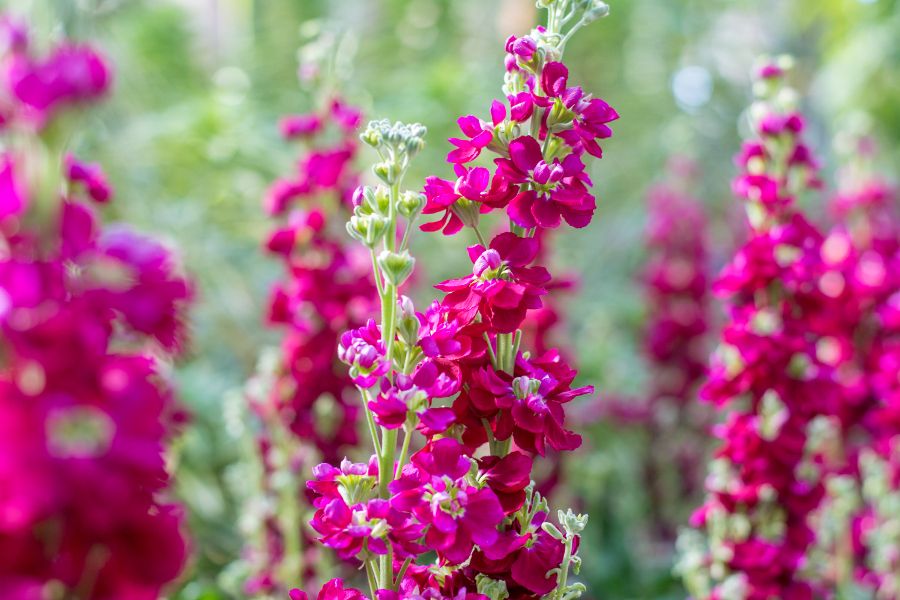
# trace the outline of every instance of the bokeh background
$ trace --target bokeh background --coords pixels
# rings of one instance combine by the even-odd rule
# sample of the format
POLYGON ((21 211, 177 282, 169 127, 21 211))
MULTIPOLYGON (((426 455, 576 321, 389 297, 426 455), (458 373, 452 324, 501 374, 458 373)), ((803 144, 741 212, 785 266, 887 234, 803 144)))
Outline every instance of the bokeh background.
MULTIPOLYGON (((177 367, 178 386, 194 419, 171 451, 179 498, 189 507, 195 558, 175 597, 194 600, 237 597, 228 582, 229 568, 241 550, 237 463, 243 450, 234 435, 229 407, 263 347, 278 340, 262 323, 267 291, 279 270, 259 249, 270 224, 259 203, 268 183, 290 169, 297 150, 279 139, 278 117, 311 108, 316 93, 298 84, 298 61, 333 56, 336 87, 370 117, 422 122, 429 128, 428 144, 407 181, 420 183, 427 174, 450 175, 443 158, 458 115, 484 116, 502 81, 504 39, 528 31, 538 15, 532 0, 10 0, 7 7, 29 12, 44 29, 95 40, 116 65, 115 95, 91 116, 74 143, 84 157, 103 162, 118 192, 116 215, 175 243, 199 285, 200 301, 194 315, 192 354, 177 367)), ((890 0, 612 0, 610 16, 579 33, 566 50, 573 81, 607 100, 621 115, 603 159, 590 167, 599 195, 599 212, 590 228, 559 236, 558 270, 580 274, 581 284, 568 301, 569 336, 585 383, 597 385, 599 396, 580 408, 578 424, 588 440, 580 454, 564 465, 568 486, 556 504, 575 504, 592 514, 582 553, 591 597, 609 599, 684 598, 672 573, 672 539, 657 534, 653 514, 685 519, 694 500, 674 495, 650 498, 646 483, 648 454, 662 451, 645 428, 609 417, 603 403, 642 398, 653 376, 642 355, 640 338, 646 311, 636 276, 645 258, 644 230, 647 188, 663 176, 671 156, 689 157, 696 163, 695 194, 704 202, 712 222, 710 268, 717 269, 733 246, 732 156, 739 146, 742 112, 750 97, 748 73, 757 54, 791 52, 798 61, 794 79, 812 119, 813 141, 825 165, 826 191, 841 161, 832 140, 865 129, 879 141, 883 164, 897 166, 900 132, 900 1, 890 0)), ((416 244, 420 279, 431 283, 469 268, 458 239, 445 243, 428 235, 416 244)), ((813 215, 823 214, 826 194, 804 200, 813 215)), ((663 480, 679 468, 661 459, 663 480)))

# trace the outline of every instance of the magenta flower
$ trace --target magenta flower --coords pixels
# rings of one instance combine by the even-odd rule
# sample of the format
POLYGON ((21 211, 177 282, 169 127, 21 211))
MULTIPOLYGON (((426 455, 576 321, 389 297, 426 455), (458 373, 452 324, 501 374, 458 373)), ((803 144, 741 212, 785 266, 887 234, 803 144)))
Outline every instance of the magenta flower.
POLYGON ((511 232, 497 235, 491 242, 489 250, 479 246, 469 247, 469 255, 473 263, 473 274, 469 277, 442 282, 434 287, 447 293, 443 303, 450 311, 453 318, 461 323, 470 323, 478 312, 483 320, 499 332, 511 332, 518 328, 525 316, 527 310, 540 307, 540 296, 546 292, 541 286, 549 280, 549 275, 543 267, 527 267, 536 255, 537 245, 532 238, 520 238, 511 232))
POLYGON ((318 539, 325 545, 333 549, 341 558, 350 559, 358 556, 365 551, 378 555, 387 554, 389 543, 398 557, 403 558, 420 553, 424 549, 415 541, 422 536, 425 526, 415 522, 391 506, 387 500, 375 499, 349 507, 343 498, 333 498, 318 510, 309 524, 322 536, 318 539))
MULTIPOLYGON (((343 580, 338 577, 329 581, 324 585, 316 596, 316 600, 368 600, 367 596, 359 590, 352 588, 345 588, 343 580)), ((290 600, 308 600, 307 594, 299 589, 292 589, 289 594, 290 600)))
POLYGON ((530 483, 533 461, 531 457, 521 452, 514 451, 503 457, 487 456, 478 461, 480 474, 484 477, 489 488, 493 490, 507 515, 517 512, 523 505, 525 498, 525 489, 530 483))
POLYGON ((282 118, 279 124, 279 128, 282 135, 285 139, 306 138, 315 135, 322 129, 323 124, 321 118, 315 114, 305 114, 303 115, 290 115, 282 118))
POLYGON ((91 199, 99 203, 107 203, 112 196, 112 190, 100 165, 95 163, 91 164, 81 162, 71 154, 67 154, 64 159, 65 173, 66 178, 73 184, 82 184, 91 199))
POLYGON ((473 115, 458 118, 457 122, 462 132, 469 139, 449 138, 449 142, 457 147, 447 155, 447 162, 458 164, 463 164, 471 162, 479 156, 482 150, 490 144, 493 139, 492 129, 488 127, 473 115))
POLYGON ((0 157, 0 231, 4 220, 10 217, 15 217, 24 211, 28 205, 28 197, 27 190, 16 174, 17 167, 12 155, 4 152, 0 157))
POLYGON ((386 356, 380 330, 374 319, 369 319, 364 327, 348 331, 341 336, 338 352, 339 359, 351 366, 351 377, 356 385, 365 388, 369 388, 375 385, 379 377, 388 372, 389 362, 386 356))
POLYGON ((544 160, 539 143, 532 137, 525 136, 514 139, 509 146, 510 159, 501 158, 495 159, 500 173, 511 182, 529 185, 527 190, 522 191, 511 200, 507 208, 510 218, 518 225, 525 228, 541 227, 546 228, 558 227, 562 219, 577 229, 588 225, 596 208, 596 201, 586 188, 592 184, 584 170, 584 165, 576 154, 570 154, 561 161, 555 159, 550 165, 544 160))
POLYGON ((31 121, 38 127, 42 127, 62 105, 98 100, 108 89, 111 82, 111 71, 105 60, 92 48, 80 45, 64 44, 52 50, 51 54, 42 60, 36 60, 24 53, 14 53, 10 58, 4 74, 4 82, 11 95, 20 103, 23 117, 31 121))
POLYGON ((498 173, 492 178, 489 170, 483 167, 466 168, 458 164, 453 167, 458 177, 455 183, 436 177, 427 177, 424 189, 426 197, 426 204, 423 210, 424 215, 443 213, 442 219, 419 226, 424 231, 433 231, 442 230, 445 235, 456 234, 465 224, 460 215, 465 211, 474 210, 473 218, 477 219, 478 214, 489 212, 492 208, 504 208, 516 192, 516 188, 498 173), (461 207, 459 201, 467 201, 475 204, 472 209, 461 207))
POLYGON ((488 488, 478 489, 467 482, 465 477, 472 465, 459 443, 451 438, 444 438, 431 442, 412 457, 413 470, 404 471, 403 477, 390 485, 394 495, 390 504, 398 510, 412 512, 421 523, 428 525, 425 542, 428 547, 437 551, 440 556, 452 564, 459 564, 468 558, 475 544, 486 548, 498 539, 497 527, 503 519, 504 512, 495 494, 488 488))

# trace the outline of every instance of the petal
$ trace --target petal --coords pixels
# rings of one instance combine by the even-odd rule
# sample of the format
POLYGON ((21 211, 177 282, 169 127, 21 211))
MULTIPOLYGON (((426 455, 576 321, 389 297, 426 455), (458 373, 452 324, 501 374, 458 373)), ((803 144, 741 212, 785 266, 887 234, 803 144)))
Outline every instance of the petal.
POLYGON ((543 157, 539 143, 533 137, 527 136, 521 136, 510 142, 509 149, 510 158, 517 169, 524 173, 531 171, 543 157))

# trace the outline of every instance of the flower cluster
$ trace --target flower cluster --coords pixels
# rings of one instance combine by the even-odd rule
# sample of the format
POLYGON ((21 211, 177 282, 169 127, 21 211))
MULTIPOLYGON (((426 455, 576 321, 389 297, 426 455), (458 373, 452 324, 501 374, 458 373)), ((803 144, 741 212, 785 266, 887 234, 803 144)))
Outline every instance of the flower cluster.
POLYGON ((21 147, 11 138, 0 156, 0 324, 4 362, 0 371, 0 550, 0 596, 7 598, 77 597, 82 598, 155 598, 183 569, 187 552, 179 506, 161 500, 168 483, 162 444, 180 416, 171 386, 164 376, 163 359, 178 350, 185 338, 181 316, 193 292, 171 253, 158 242, 121 225, 104 226, 94 204, 110 201, 112 191, 99 167, 57 154, 51 169, 32 150, 42 142, 29 126, 42 125, 65 106, 93 98, 105 89, 110 69, 90 47, 63 42, 45 59, 33 58, 27 32, 4 18, 4 120, 32 133, 21 147))
POLYGON ((795 203, 797 194, 818 184, 815 161, 802 141, 804 121, 793 105, 794 95, 783 85, 787 60, 765 64, 757 73, 756 89, 760 99, 750 111, 755 139, 746 143, 737 159, 741 171, 734 183, 735 193, 746 203, 749 237, 717 280, 713 289, 728 299, 728 320, 701 396, 719 407, 728 407, 727 420, 716 431, 722 442, 707 483, 708 501, 695 513, 691 524, 707 531, 708 551, 695 547, 697 532, 687 532, 681 542, 684 550, 680 569, 692 594, 697 598, 812 599, 813 587, 804 573, 806 555, 815 538, 809 519, 824 495, 824 485, 814 464, 818 450, 814 431, 821 419, 833 415, 840 396, 834 384, 834 368, 821 351, 836 309, 823 289, 822 235, 800 213, 795 203))
POLYGON ((311 146, 300 159, 296 176, 279 180, 270 187, 265 200, 267 210, 286 219, 269 236, 265 248, 283 262, 287 277, 273 287, 268 313, 269 323, 286 331, 282 344, 284 374, 275 384, 270 401, 281 410, 295 435, 312 442, 327 460, 335 460, 345 448, 356 444, 357 407, 350 397, 353 385, 333 356, 341 334, 346 328, 360 326, 373 311, 376 294, 369 272, 368 256, 345 242, 341 228, 358 178, 351 164, 357 152, 356 132, 361 118, 359 111, 335 98, 319 113, 286 117, 281 124, 282 133, 289 139, 303 139, 311 146), (338 142, 328 143, 325 128, 331 123, 339 136, 338 142))
POLYGON ((841 174, 841 190, 831 205, 836 222, 822 243, 822 256, 826 269, 820 279, 820 288, 842 308, 832 317, 830 336, 824 340, 821 352, 835 368, 835 382, 841 386, 841 398, 834 420, 833 449, 822 460, 829 495, 818 521, 821 578, 828 584, 844 588, 855 579, 856 584, 874 589, 879 597, 894 597, 898 591, 896 546, 897 538, 890 533, 897 520, 889 511, 900 498, 897 464, 900 385, 896 375, 900 361, 900 285, 900 223, 894 190, 888 183, 872 174, 872 142, 864 138, 852 147, 853 160, 841 174))
POLYGON ((353 165, 359 144, 356 135, 361 119, 360 111, 335 97, 314 113, 284 117, 279 126, 285 139, 300 141, 306 146, 293 176, 277 180, 269 189, 263 202, 267 211, 280 220, 265 242, 266 250, 283 262, 285 278, 273 285, 267 318, 270 325, 284 331, 279 356, 262 355, 258 372, 247 384, 244 399, 259 426, 254 442, 259 463, 260 495, 269 501, 262 507, 247 507, 258 521, 250 528, 263 531, 261 542, 245 549, 245 562, 252 572, 245 582, 244 592, 252 595, 286 593, 285 582, 293 580, 301 564, 307 577, 316 571, 297 505, 302 500, 301 473, 316 456, 330 462, 358 444, 359 411, 353 380, 335 357, 345 329, 361 326, 375 310, 377 296, 368 255, 347 241, 344 228, 358 176, 353 165))
MULTIPOLYGON (((338 352, 361 396, 375 453, 368 463, 320 464, 308 485, 316 511, 311 524, 323 544, 367 573, 369 595, 334 579, 323 587, 318 598, 538 598, 550 595, 561 600, 580 596, 585 587, 568 579, 582 564, 576 550, 588 517, 559 510, 556 524, 532 480, 533 464, 549 451, 574 451, 582 441, 566 424, 565 405, 593 388, 575 386, 576 373, 555 349, 533 354, 522 348, 523 325, 531 312, 540 309, 552 276, 536 262, 546 231, 566 223, 581 228, 590 222, 595 206, 583 157, 602 155, 598 141, 611 136, 608 123, 618 117, 607 104, 568 84, 568 69, 560 62, 565 44, 576 30, 607 12, 604 4, 595 0, 538 3, 548 9, 548 25, 507 43, 506 99, 492 103, 489 123, 469 115, 458 120, 463 137, 450 139, 455 182, 429 176, 423 194, 401 190, 411 160, 423 147, 424 126, 372 121, 360 138, 379 154, 373 172, 384 185, 360 187, 353 197, 353 214, 346 229, 369 251, 381 304, 381 317, 344 332, 338 352), (467 248, 472 272, 435 285, 444 296, 420 312, 403 292, 415 265, 408 242, 418 216, 440 215, 421 229, 454 234, 468 227, 479 242, 467 248), (483 216, 496 210, 507 214, 510 229, 485 240, 479 225, 483 216), (493 170, 475 163, 487 152, 496 154, 493 170)), ((295 589, 293 598, 306 598, 295 589)))
POLYGON ((648 314, 644 329, 644 349, 650 372, 650 381, 645 400, 630 410, 644 410, 640 425, 649 433, 648 446, 644 469, 644 480, 651 503, 654 527, 662 538, 673 538, 674 525, 683 519, 678 513, 687 501, 696 501, 696 496, 702 489, 702 476, 698 468, 704 454, 703 440, 708 422, 705 411, 696 403, 697 391, 706 374, 707 340, 710 319, 706 218, 703 205, 688 192, 695 167, 689 160, 678 158, 671 161, 669 178, 651 188, 648 195, 648 218, 645 233, 649 256, 641 278, 644 289, 648 314), (677 479, 672 483, 663 475, 666 465, 673 462, 679 466, 677 479))

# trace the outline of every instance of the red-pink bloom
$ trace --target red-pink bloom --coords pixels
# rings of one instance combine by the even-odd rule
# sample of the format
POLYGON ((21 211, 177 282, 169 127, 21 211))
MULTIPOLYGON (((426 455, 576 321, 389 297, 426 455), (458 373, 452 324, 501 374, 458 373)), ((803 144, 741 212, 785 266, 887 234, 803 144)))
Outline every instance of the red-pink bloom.
POLYGON ((64 159, 65 173, 66 178, 73 184, 82 184, 91 199, 99 203, 107 203, 112 196, 112 189, 100 165, 96 163, 83 163, 71 154, 67 154, 64 159))
POLYGON ((495 543, 498 537, 497 527, 503 519, 504 512, 495 494, 488 488, 478 489, 467 482, 465 477, 472 465, 459 443, 451 438, 444 438, 431 442, 412 457, 412 468, 405 469, 401 478, 391 484, 391 505, 399 510, 412 512, 421 523, 429 525, 424 542, 450 563, 459 564, 468 558, 474 546, 488 547, 495 543))
MULTIPOLYGON (((368 600, 367 596, 359 590, 352 588, 345 588, 343 580, 338 577, 329 581, 324 585, 316 596, 316 600, 368 600)), ((292 589, 289 594, 290 600, 308 600, 308 596, 305 592, 298 589, 292 589)))
POLYGON ((373 319, 369 319, 364 327, 345 332, 341 337, 338 353, 339 359, 351 366, 351 376, 355 384, 361 387, 369 388, 375 385, 379 377, 387 372, 390 367, 382 340, 380 329, 373 319))
POLYGON ((577 229, 588 225, 596 208, 596 200, 586 189, 592 184, 584 169, 584 165, 577 155, 571 153, 561 161, 556 158, 550 165, 545 161, 538 141, 528 136, 522 136, 510 142, 509 149, 510 159, 500 158, 495 160, 498 166, 498 172, 511 182, 530 185, 531 189, 521 191, 509 203, 507 211, 511 219, 518 225, 525 228, 541 227, 552 228, 559 226, 562 219, 577 229))
POLYGON ((456 164, 463 164, 471 162, 479 156, 482 150, 490 144, 493 139, 492 129, 488 127, 473 115, 458 118, 457 122, 462 132, 469 139, 449 138, 449 142, 457 147, 447 155, 447 161, 456 164))
POLYGON ((540 307, 540 296, 546 292, 541 286, 549 280, 549 275, 543 267, 529 267, 537 252, 537 244, 531 238, 521 238, 511 233, 505 233, 493 238, 488 249, 480 246, 469 247, 469 255, 473 263, 473 274, 464 278, 445 281, 434 287, 447 293, 443 303, 450 310, 451 316, 461 323, 470 323, 478 312, 484 321, 499 332, 511 332, 518 328, 525 316, 527 310, 540 307))
POLYGON ((317 510, 310 524, 321 536, 318 540, 335 551, 341 558, 350 559, 359 556, 364 550, 380 556, 388 553, 389 544, 400 559, 415 555, 425 550, 416 542, 422 535, 426 526, 415 522, 392 506, 386 499, 372 499, 367 502, 348 506, 343 498, 333 498, 317 510))
POLYGON ((320 117, 316 114, 304 114, 302 115, 291 115, 283 117, 278 125, 282 136, 287 139, 304 138, 315 135, 321 130, 323 125, 320 117))
POLYGON ((11 217, 15 217, 24 211, 28 204, 28 198, 27 191, 20 178, 16 173, 17 168, 13 156, 9 153, 4 153, 0 158, 0 231, 5 220, 11 217))
POLYGON ((436 231, 442 228, 444 235, 451 235, 458 232, 465 224, 460 215, 462 211, 471 210, 459 207, 458 202, 462 199, 475 203, 473 217, 477 218, 478 213, 486 213, 492 209, 505 207, 516 192, 516 187, 498 173, 491 178, 490 171, 483 167, 466 168, 458 164, 453 167, 458 177, 455 183, 436 177, 427 177, 424 189, 426 197, 426 204, 423 210, 424 215, 444 213, 439 220, 421 225, 422 231, 436 231))
POLYGON ((61 106, 96 100, 109 89, 111 81, 111 70, 104 58, 89 46, 65 43, 53 49, 49 55, 42 59, 36 59, 25 52, 15 52, 8 59, 4 68, 3 79, 5 87, 18 104, 18 115, 41 128, 61 106))

